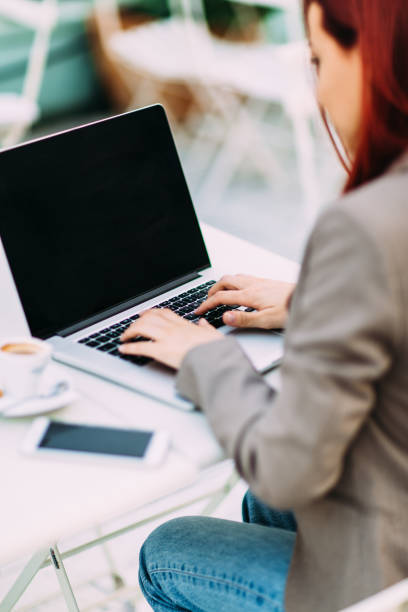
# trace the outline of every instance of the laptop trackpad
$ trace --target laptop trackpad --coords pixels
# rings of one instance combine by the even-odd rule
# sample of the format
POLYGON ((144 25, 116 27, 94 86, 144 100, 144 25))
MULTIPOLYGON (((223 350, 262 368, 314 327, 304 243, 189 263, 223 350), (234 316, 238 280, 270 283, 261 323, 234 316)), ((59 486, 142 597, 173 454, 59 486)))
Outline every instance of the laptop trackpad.
POLYGON ((283 335, 272 330, 242 329, 236 329, 229 327, 222 327, 219 331, 232 336, 237 340, 249 358, 256 370, 262 373, 275 365, 278 365, 282 358, 283 352, 284 339, 283 335))

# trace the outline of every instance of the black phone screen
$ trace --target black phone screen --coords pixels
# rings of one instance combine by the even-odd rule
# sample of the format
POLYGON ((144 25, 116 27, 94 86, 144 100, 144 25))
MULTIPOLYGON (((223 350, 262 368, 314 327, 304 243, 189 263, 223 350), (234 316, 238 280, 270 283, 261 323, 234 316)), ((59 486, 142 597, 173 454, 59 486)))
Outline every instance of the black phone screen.
POLYGON ((42 449, 54 449, 61 450, 103 454, 142 458, 145 454, 153 433, 148 431, 131 430, 80 425, 55 422, 51 422, 38 446, 42 449))

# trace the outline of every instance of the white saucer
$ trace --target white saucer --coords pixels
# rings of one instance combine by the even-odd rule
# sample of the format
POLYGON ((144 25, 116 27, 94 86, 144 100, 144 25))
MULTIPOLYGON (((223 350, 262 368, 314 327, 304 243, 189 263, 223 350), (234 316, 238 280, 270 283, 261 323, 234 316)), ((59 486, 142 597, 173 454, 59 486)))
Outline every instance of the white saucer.
POLYGON ((38 390, 38 394, 47 394, 60 383, 65 383, 65 387, 59 394, 49 398, 43 398, 22 400, 21 404, 16 404, 12 409, 11 406, 15 404, 16 400, 13 396, 6 394, 0 400, 0 416, 7 418, 12 418, 37 415, 47 413, 63 407, 71 403, 76 400, 78 396, 73 390, 72 381, 59 366, 51 363, 44 372, 38 390), (9 405, 11 410, 6 411, 9 405))

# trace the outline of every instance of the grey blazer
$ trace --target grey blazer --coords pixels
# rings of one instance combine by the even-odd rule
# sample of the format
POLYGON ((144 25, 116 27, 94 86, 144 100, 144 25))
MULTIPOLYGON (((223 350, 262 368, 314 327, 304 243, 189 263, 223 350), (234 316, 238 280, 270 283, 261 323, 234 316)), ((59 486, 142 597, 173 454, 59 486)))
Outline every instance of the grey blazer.
POLYGON ((213 430, 255 495, 274 508, 294 509, 299 528, 286 591, 286 612, 333 612, 365 598, 408 576, 408 152, 381 178, 347 196, 325 210, 318 219, 307 246, 287 328, 281 392, 277 394, 256 373, 234 340, 226 338, 191 350, 185 358, 177 378, 178 390, 205 411, 213 430))

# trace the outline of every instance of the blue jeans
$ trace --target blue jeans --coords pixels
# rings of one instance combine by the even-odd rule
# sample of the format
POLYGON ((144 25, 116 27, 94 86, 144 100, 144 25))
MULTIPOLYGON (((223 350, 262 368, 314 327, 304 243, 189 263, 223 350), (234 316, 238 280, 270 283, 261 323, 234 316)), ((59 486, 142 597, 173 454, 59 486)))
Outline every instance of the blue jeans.
POLYGON ((211 612, 264 611, 283 612, 285 587, 296 535, 296 522, 292 512, 279 512, 269 508, 247 491, 243 501, 243 523, 205 517, 188 517, 171 520, 160 526, 147 538, 140 552, 139 582, 147 601, 156 612, 168 611, 211 612))

